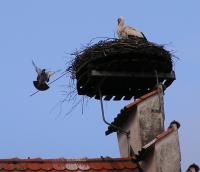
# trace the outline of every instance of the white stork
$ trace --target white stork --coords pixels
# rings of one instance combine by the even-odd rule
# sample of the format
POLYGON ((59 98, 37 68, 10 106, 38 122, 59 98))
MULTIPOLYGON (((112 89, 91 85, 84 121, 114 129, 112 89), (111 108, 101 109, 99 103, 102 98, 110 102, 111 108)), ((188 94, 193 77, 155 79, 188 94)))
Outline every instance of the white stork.
POLYGON ((143 33, 139 31, 132 27, 128 26, 124 26, 124 19, 122 16, 118 18, 117 34, 119 39, 126 39, 131 37, 132 36, 143 38, 145 40, 147 40, 143 33))

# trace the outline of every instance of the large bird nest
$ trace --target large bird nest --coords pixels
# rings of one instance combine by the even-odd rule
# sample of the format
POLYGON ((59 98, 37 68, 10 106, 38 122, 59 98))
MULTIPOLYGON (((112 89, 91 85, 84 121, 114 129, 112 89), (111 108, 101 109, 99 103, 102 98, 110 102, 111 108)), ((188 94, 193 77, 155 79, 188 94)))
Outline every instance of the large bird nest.
MULTIPOLYGON (((100 41, 96 40, 100 38, 91 39, 90 43, 78 50, 71 54, 71 60, 67 62, 67 67, 66 71, 68 76, 71 78, 67 87, 66 95, 65 99, 60 102, 60 114, 62 110, 62 104, 65 102, 72 103, 72 107, 66 114, 71 113, 77 106, 82 105, 82 112, 83 110, 83 104, 88 102, 90 96, 99 99, 98 94, 97 88, 99 83, 101 83, 101 90, 104 100, 111 100, 113 97, 113 100, 129 100, 133 97, 138 97, 144 94, 150 90, 155 86, 156 82, 155 75, 153 78, 115 77, 110 76, 106 79, 99 77, 91 77, 91 70, 102 71, 106 71, 107 73, 122 74, 147 73, 151 74, 151 73, 155 74, 155 69, 158 73, 171 73, 173 65, 173 57, 171 53, 165 49, 164 45, 160 45, 150 42, 144 40, 136 37, 131 39, 122 39, 104 38, 100 41), (80 97, 76 95, 87 95, 80 97)), ((167 80, 169 81, 168 86, 173 82, 173 77, 172 80, 167 80)), ((164 80, 161 78, 161 82, 164 80)))
POLYGON ((173 71, 173 63, 172 56, 171 52, 165 49, 164 45, 160 45, 150 42, 146 41, 141 38, 135 37, 130 39, 105 39, 98 42, 90 44, 83 49, 75 52, 73 58, 68 67, 67 70, 71 76, 72 80, 76 80, 76 89, 79 95, 85 95, 99 99, 99 89, 105 98, 105 100, 110 100, 111 97, 115 97, 114 100, 126 99, 127 100, 131 99, 132 96, 137 97, 144 94, 150 90, 152 90, 158 82, 162 83, 166 88, 173 82, 175 78, 175 74, 173 71))
POLYGON ((165 50, 164 45, 160 45, 150 42, 146 41, 143 39, 135 37, 131 39, 110 39, 102 40, 95 44, 87 46, 84 50, 78 51, 73 54, 75 56, 72 61, 67 70, 67 71, 71 73, 71 79, 79 79, 80 75, 87 70, 91 69, 104 70, 114 71, 141 72, 141 71, 145 72, 149 72, 157 70, 159 72, 170 72, 172 69, 172 55, 169 51, 165 50))

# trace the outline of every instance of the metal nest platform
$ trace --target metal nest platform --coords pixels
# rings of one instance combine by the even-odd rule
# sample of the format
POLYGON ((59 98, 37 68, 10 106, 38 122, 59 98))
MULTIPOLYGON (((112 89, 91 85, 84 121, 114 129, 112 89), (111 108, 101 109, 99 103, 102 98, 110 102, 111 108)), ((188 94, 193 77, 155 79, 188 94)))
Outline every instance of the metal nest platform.
POLYGON ((76 54, 74 60, 71 65, 68 69, 72 74, 72 78, 77 80, 77 90, 79 95, 85 95, 99 99, 98 88, 100 88, 104 100, 119 100, 123 99, 125 100, 129 100, 133 97, 138 97, 155 88, 158 82, 163 84, 167 89, 175 79, 175 72, 171 69, 173 68, 172 61, 172 56, 170 52, 164 49, 164 46, 159 45, 149 42, 143 40, 139 38, 135 38, 133 39, 116 39, 101 41, 95 44, 76 54))

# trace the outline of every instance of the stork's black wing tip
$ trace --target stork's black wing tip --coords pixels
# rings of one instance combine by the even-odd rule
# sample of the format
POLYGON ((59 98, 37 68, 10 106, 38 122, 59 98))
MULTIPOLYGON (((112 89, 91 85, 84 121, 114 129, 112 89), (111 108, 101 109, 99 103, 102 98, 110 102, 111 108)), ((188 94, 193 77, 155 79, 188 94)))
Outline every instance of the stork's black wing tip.
POLYGON ((144 34, 143 33, 143 32, 140 33, 143 35, 143 39, 146 41, 148 41, 144 34))

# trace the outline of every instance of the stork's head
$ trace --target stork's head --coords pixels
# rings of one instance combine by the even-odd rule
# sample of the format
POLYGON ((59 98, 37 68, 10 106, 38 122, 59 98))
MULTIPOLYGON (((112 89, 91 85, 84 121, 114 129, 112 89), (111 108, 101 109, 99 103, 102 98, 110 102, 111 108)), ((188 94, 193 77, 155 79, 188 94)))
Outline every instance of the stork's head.
POLYGON ((123 27, 124 23, 124 17, 120 16, 118 19, 118 25, 122 25, 123 27))

